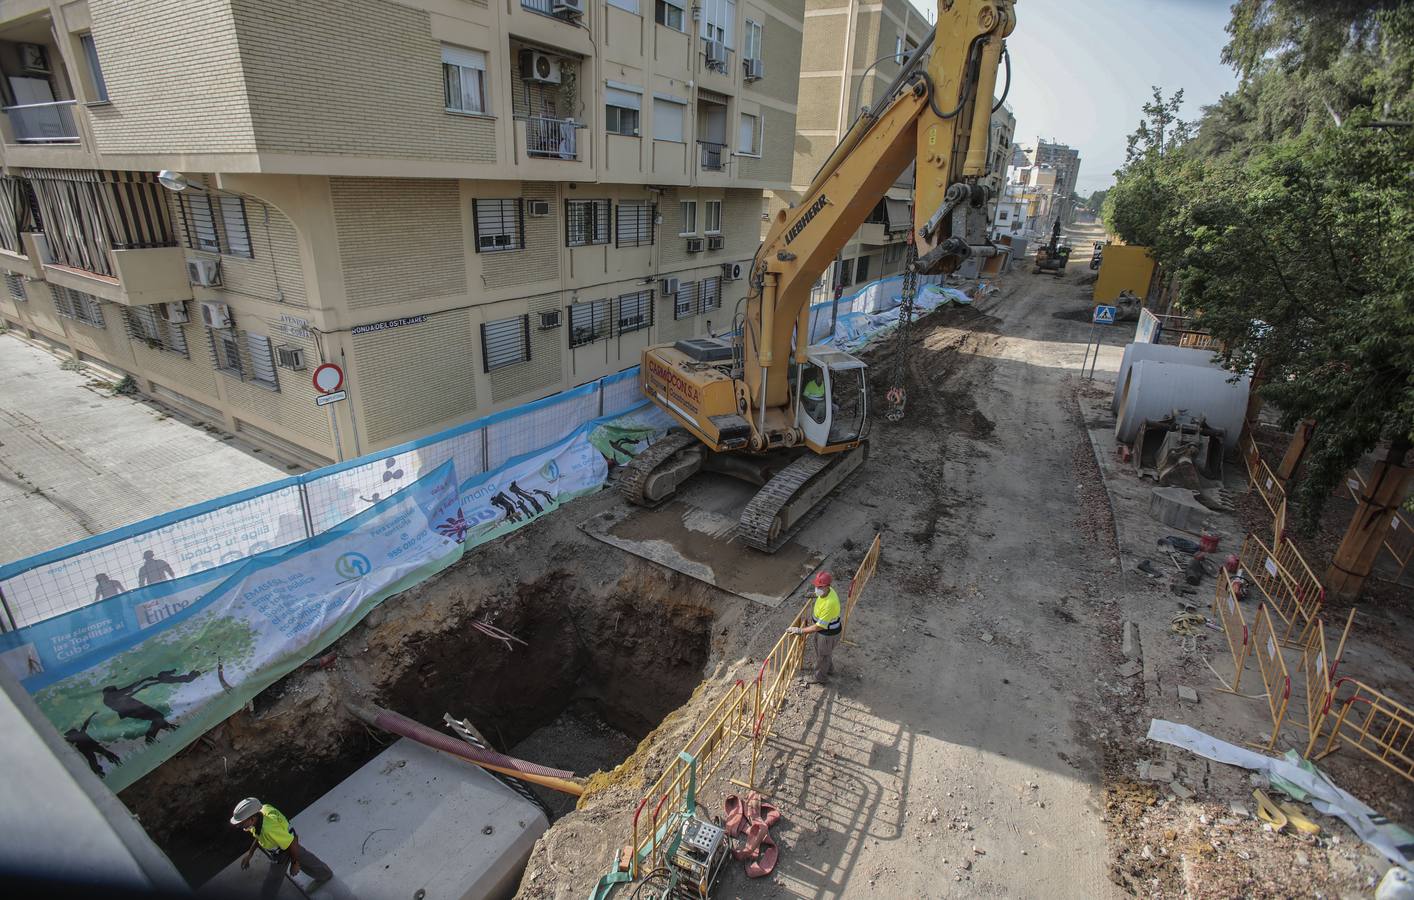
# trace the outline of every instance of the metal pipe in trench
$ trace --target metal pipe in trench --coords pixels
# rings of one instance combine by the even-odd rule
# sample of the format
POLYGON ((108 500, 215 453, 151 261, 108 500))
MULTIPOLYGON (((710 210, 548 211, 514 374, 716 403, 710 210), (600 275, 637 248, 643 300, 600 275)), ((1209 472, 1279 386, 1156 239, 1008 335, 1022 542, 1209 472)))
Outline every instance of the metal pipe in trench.
POLYGON ((490 751, 482 750, 392 711, 375 706, 367 707, 349 703, 347 707, 352 713, 367 724, 412 740, 437 750, 456 756, 483 768, 578 797, 583 795, 584 787, 570 771, 553 769, 490 751))

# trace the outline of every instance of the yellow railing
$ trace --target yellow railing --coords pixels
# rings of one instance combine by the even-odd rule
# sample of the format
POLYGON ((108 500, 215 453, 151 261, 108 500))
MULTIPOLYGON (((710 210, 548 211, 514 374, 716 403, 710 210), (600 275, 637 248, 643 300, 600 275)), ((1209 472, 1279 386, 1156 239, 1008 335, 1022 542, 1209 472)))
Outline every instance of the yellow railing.
POLYGON ((1328 712, 1338 708, 1323 750, 1314 759, 1321 759, 1338 749, 1342 744, 1359 750, 1408 780, 1414 781, 1414 712, 1381 692, 1355 679, 1341 677, 1333 685, 1329 695, 1328 712), (1341 702, 1338 697, 1342 687, 1350 687, 1352 692, 1341 702))
POLYGON ((1258 608, 1252 633, 1254 652, 1258 662, 1258 666, 1266 691, 1266 696, 1273 725, 1271 739, 1261 747, 1266 750, 1271 750, 1275 747, 1289 704, 1291 682, 1268 608, 1264 605, 1258 608))
POLYGON ((1238 693, 1250 646, 1249 630, 1236 596, 1236 590, 1225 567, 1218 572, 1213 606, 1215 617, 1220 623, 1228 645, 1234 666, 1234 678, 1229 690, 1233 693, 1238 693))

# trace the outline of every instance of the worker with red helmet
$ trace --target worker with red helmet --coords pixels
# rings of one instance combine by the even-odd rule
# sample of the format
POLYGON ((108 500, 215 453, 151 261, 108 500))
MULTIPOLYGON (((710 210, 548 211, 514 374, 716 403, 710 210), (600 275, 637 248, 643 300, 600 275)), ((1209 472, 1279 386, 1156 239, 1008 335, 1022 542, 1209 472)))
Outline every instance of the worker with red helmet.
POLYGON ((812 612, 812 622, 806 626, 789 628, 788 633, 800 635, 815 634, 815 647, 816 665, 813 677, 809 683, 824 684, 833 670, 832 657, 842 634, 841 604, 838 596, 832 586, 832 577, 829 572, 823 571, 816 575, 813 583, 815 600, 812 612))

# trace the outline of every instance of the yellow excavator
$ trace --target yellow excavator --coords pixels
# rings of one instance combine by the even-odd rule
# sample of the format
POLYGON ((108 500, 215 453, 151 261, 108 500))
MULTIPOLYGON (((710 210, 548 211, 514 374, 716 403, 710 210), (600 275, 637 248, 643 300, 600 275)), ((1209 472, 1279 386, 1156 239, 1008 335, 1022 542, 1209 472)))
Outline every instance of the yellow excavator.
MULTIPOLYGON (((918 275, 954 271, 968 256, 991 257, 1001 252, 988 240, 988 140, 998 73, 1015 20, 1013 0, 938 0, 938 19, 931 35, 906 59, 896 79, 872 107, 863 111, 820 169, 798 204, 778 212, 752 263, 748 294, 738 306, 731 338, 699 338, 644 349, 639 383, 644 394, 682 426, 634 458, 619 485, 631 503, 653 507, 669 499, 690 476, 704 469, 729 474, 761 486, 740 516, 737 535, 751 547, 773 553, 810 518, 828 494, 864 462, 869 424, 869 399, 864 362, 829 345, 809 345, 809 302, 812 286, 910 163, 915 163, 915 197, 900 321, 901 360, 918 275)), ((890 418, 901 416, 905 398, 900 367, 890 393, 890 418)))

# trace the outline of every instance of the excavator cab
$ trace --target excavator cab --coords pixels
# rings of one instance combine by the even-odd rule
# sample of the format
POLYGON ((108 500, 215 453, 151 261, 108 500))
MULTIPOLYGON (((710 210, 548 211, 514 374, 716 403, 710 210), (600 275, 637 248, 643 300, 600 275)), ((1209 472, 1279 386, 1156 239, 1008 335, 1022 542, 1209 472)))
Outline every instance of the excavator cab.
POLYGON ((796 420, 804 435, 807 446, 819 452, 849 449, 866 437, 868 417, 866 365, 863 361, 845 352, 820 344, 809 349, 806 363, 798 364, 796 376, 799 400, 796 420))

